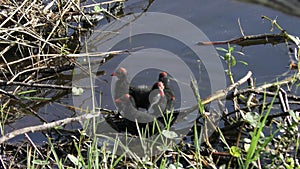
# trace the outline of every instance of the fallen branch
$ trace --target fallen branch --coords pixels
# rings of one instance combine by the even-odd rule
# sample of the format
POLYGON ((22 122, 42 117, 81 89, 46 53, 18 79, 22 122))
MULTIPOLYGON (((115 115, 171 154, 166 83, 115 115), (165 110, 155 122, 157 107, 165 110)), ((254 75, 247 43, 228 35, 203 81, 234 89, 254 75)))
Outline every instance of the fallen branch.
POLYGON ((266 16, 262 16, 262 19, 265 19, 271 22, 273 27, 274 24, 281 32, 280 34, 265 34, 251 35, 245 36, 243 32, 242 33, 243 36, 239 38, 235 39, 228 40, 224 41, 206 42, 198 42, 197 45, 211 45, 230 44, 235 44, 239 45, 243 47, 245 46, 258 45, 270 43, 274 45, 275 44, 284 43, 288 41, 294 43, 297 47, 299 50, 300 46, 300 41, 299 37, 288 34, 276 21, 271 19, 266 16))
POLYGON ((252 76, 252 72, 251 71, 247 71, 249 72, 242 78, 235 83, 227 87, 226 89, 218 91, 214 94, 210 96, 205 99, 202 100, 202 104, 204 104, 204 105, 209 103, 217 99, 222 99, 226 97, 231 90, 244 83, 252 76))
POLYGON ((260 90, 264 90, 264 89, 276 86, 278 86, 286 84, 291 84, 292 82, 292 84, 298 81, 298 78, 293 75, 294 76, 291 76, 277 82, 265 84, 260 86, 255 89, 260 90))
POLYGON ((15 137, 19 135, 31 132, 41 131, 53 128, 57 126, 61 126, 65 125, 69 123, 83 120, 87 120, 92 118, 97 117, 101 114, 101 110, 100 112, 90 114, 86 114, 82 115, 72 118, 67 118, 49 123, 40 125, 27 127, 13 131, 7 134, 6 134, 0 138, 0 144, 1 144, 9 140, 10 139, 15 137))
MULTIPOLYGON (((243 89, 239 91, 236 94, 232 95, 226 99, 231 99, 233 97, 237 96, 241 94, 252 93, 262 95, 266 94, 266 96, 274 97, 277 94, 274 92, 267 91, 255 89, 243 89)), ((300 101, 300 97, 298 96, 293 95, 289 94, 287 94, 287 98, 290 99, 297 101, 300 101)))
POLYGON ((258 45, 271 43, 273 45, 286 42, 287 37, 283 34, 261 34, 257 35, 253 35, 243 36, 239 38, 235 39, 222 41, 206 42, 198 42, 197 45, 213 45, 230 44, 235 44, 243 47, 246 46, 258 45))

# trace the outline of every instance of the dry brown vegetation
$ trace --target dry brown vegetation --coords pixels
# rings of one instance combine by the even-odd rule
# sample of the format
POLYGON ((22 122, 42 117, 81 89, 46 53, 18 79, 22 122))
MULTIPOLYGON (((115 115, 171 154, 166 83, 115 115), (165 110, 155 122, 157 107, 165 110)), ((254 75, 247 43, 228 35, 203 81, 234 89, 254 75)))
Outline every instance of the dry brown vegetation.
POLYGON ((80 52, 82 43, 81 41, 84 36, 89 34, 93 27, 97 25, 98 21, 106 17, 112 16, 109 6, 113 7, 118 6, 120 1, 112 1, 83 5, 82 2, 73 0, 69 1, 38 1, 27 0, 23 1, 1 1, 0 4, 1 11, 0 16, 0 35, 1 39, 0 44, 0 74, 1 78, 0 82, 2 87, 0 91, 1 95, 1 103, 5 105, 13 105, 13 107, 8 106, 4 107, 11 110, 9 112, 13 114, 23 112, 30 112, 36 114, 34 110, 40 102, 24 100, 19 102, 20 93, 32 89, 39 90, 34 92, 34 97, 39 97, 43 93, 52 92, 45 89, 55 89, 70 90, 69 86, 59 86, 67 83, 67 81, 54 81, 58 76, 62 76, 61 72, 72 70, 76 63, 74 59, 80 52), (99 7, 97 12, 93 9, 99 7))

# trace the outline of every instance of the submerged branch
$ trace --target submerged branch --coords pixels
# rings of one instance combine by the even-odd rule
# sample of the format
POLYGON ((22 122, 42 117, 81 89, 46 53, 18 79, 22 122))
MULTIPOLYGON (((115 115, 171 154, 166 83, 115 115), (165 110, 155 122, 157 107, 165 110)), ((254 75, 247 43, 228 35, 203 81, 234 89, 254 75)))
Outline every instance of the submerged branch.
POLYGON ((222 41, 206 42, 198 42, 197 45, 213 45, 230 44, 235 44, 243 47, 246 46, 259 45, 263 44, 267 44, 269 43, 273 45, 281 43, 285 43, 287 38, 286 37, 284 34, 261 34, 257 35, 253 35, 243 36, 239 38, 235 39, 222 41))

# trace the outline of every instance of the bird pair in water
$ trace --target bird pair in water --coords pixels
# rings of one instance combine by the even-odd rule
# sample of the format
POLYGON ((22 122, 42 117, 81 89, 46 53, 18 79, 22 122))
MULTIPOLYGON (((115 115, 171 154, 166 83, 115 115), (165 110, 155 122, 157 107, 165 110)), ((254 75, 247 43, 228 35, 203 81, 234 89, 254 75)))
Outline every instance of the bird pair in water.
POLYGON ((147 86, 141 86, 135 87, 131 86, 128 77, 127 70, 121 66, 118 70, 110 75, 118 78, 115 85, 114 96, 115 102, 118 109, 122 114, 126 118, 133 121, 137 120, 140 123, 145 123, 152 122, 154 118, 159 116, 173 109, 173 103, 175 99, 173 90, 169 84, 169 80, 167 72, 160 72, 158 80, 151 88, 147 86), (142 111, 139 109, 145 109, 148 111, 142 111))

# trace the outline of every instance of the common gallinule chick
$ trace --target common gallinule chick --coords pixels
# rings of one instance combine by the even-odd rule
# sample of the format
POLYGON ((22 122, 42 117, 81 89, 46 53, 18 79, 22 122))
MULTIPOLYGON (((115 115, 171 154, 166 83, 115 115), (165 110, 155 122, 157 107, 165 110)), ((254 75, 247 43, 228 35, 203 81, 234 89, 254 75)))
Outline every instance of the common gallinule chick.
MULTIPOLYGON (((138 126, 144 128, 148 123, 151 127, 152 126, 155 124, 153 123, 156 117, 146 112, 138 110, 134 107, 131 100, 132 100, 132 96, 128 94, 126 94, 121 97, 115 100, 121 107, 120 106, 121 111, 120 113, 123 117, 125 119, 124 121, 125 126, 123 127, 133 126, 132 122, 133 123, 135 124, 136 122, 140 125, 138 126)), ((164 125, 159 121, 157 121, 158 126, 162 129, 163 129, 164 125)))
MULTIPOLYGON (((127 119, 134 122, 136 120, 139 124, 139 126, 145 126, 146 123, 151 125, 152 127, 153 123, 155 117, 161 129, 165 127, 165 123, 167 122, 171 125, 173 125, 177 118, 180 116, 181 118, 184 117, 191 112, 197 109, 197 105, 193 106, 189 108, 174 110, 171 113, 166 111, 162 112, 160 108, 156 110, 156 104, 152 107, 153 109, 153 114, 138 110, 131 104, 132 96, 128 94, 126 94, 120 98, 115 100, 117 102, 122 103, 121 109, 122 108, 120 115, 121 114, 123 118, 127 119)), ((127 125, 132 126, 132 124, 127 122, 127 125)), ((161 101, 162 100, 160 100, 159 105, 161 101)), ((179 119, 182 120, 184 119, 179 119)))
POLYGON ((160 72, 158 81, 163 83, 164 85, 164 93, 166 96, 167 101, 166 108, 166 109, 170 111, 174 108, 174 104, 175 96, 174 91, 170 85, 169 82, 170 81, 168 76, 167 72, 163 72, 165 71, 161 72, 160 72))
POLYGON ((149 95, 149 101, 150 105, 147 110, 148 110, 148 112, 156 116, 162 115, 165 112, 167 104, 167 98, 165 96, 164 90, 164 86, 162 82, 156 82, 153 86, 150 94, 149 95))
POLYGON ((114 90, 114 99, 120 98, 121 97, 125 94, 128 93, 129 89, 129 82, 127 74, 127 70, 125 68, 121 67, 119 68, 118 69, 118 70, 112 73, 111 76, 115 76, 119 79, 116 82, 114 90))
MULTIPOLYGON (((133 101, 134 100, 133 104, 137 109, 142 108, 147 109, 147 111, 150 106, 152 101, 157 99, 152 98, 157 96, 157 94, 163 95, 161 96, 164 97, 163 88, 164 88, 163 83, 155 83, 150 89, 149 87, 144 85, 136 87, 130 86, 126 69, 122 67, 120 67, 117 71, 111 74, 111 76, 115 76, 119 79, 116 82, 114 93, 114 99, 120 98, 121 97, 125 94, 129 93, 132 97, 134 99, 130 99, 133 101)), ((116 104, 118 108, 119 107, 117 102, 116 104)))
POLYGON ((133 105, 131 101, 132 96, 128 94, 126 94, 114 101, 121 104, 120 110, 121 108, 121 115, 125 118, 129 120, 135 121, 135 120, 140 123, 146 123, 151 122, 154 120, 154 116, 149 114, 149 113, 137 110, 133 105))
POLYGON ((147 110, 149 110, 149 107, 151 107, 159 101, 161 97, 165 97, 164 92, 164 86, 162 82, 156 82, 150 89, 146 86, 135 88, 130 90, 129 93, 134 99, 135 103, 135 107, 138 109, 139 108, 143 108, 147 110))
MULTIPOLYGON (((115 76, 117 77, 117 81, 116 81, 114 90, 114 94, 113 98, 114 100, 119 98, 128 93, 129 91, 130 86, 128 78, 127 71, 125 68, 121 67, 116 70, 116 71, 111 74, 111 76, 115 76)), ((117 108, 119 109, 121 106, 119 102, 115 102, 117 108)), ((133 98, 131 103, 135 105, 135 102, 133 98)))

